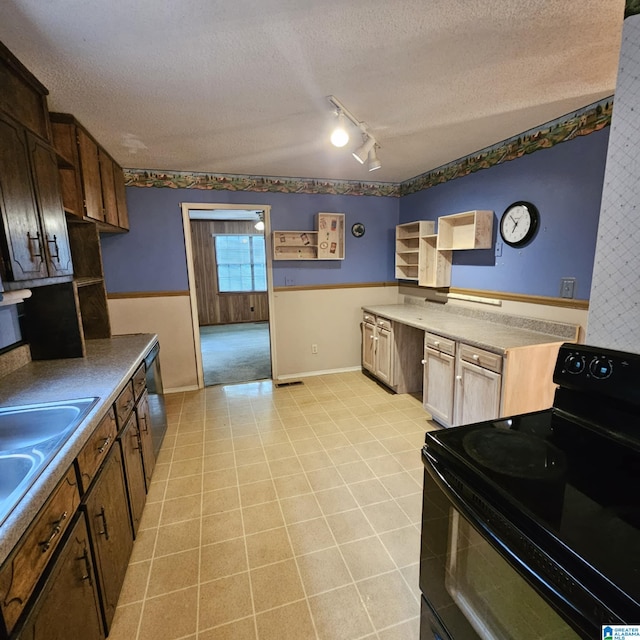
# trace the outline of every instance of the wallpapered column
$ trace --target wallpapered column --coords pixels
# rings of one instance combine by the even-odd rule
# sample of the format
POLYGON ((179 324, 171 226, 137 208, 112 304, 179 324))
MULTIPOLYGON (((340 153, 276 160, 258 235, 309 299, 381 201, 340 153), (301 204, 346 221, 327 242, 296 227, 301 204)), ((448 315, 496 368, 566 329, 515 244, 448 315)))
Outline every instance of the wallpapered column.
POLYGON ((640 15, 631 15, 624 22, 618 77, 605 172, 605 176, 588 318, 587 342, 592 345, 640 353, 640 15))

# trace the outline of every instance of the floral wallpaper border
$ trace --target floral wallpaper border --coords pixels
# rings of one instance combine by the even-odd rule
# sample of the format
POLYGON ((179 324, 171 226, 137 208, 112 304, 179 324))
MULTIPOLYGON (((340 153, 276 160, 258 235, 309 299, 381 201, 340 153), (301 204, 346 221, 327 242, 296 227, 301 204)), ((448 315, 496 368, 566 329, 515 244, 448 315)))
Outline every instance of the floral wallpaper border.
POLYGON ((398 197, 414 193, 471 173, 494 166, 584 135, 588 135, 610 125, 613 106, 613 96, 518 135, 425 173, 401 183, 385 183, 345 181, 190 172, 175 172, 140 169, 124 169, 126 186, 162 188, 290 193, 398 197))

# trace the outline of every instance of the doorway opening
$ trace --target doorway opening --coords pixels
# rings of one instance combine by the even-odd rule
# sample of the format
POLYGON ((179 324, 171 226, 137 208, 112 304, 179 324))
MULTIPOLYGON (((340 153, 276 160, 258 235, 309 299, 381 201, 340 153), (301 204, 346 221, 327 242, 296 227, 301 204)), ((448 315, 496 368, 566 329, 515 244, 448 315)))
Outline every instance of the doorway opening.
POLYGON ((275 374, 272 314, 271 253, 266 240, 269 236, 269 206, 190 203, 182 205, 196 361, 199 387, 271 379, 275 374))

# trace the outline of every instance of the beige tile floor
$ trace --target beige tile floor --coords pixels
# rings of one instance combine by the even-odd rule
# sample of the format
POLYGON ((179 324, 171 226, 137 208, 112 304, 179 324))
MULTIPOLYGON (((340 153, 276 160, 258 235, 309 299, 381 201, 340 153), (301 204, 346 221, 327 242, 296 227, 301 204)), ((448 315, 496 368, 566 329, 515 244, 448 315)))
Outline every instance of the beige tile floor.
POLYGON ((307 378, 302 385, 275 388, 271 381, 208 388, 202 391, 167 395, 169 427, 158 461, 109 640, 351 640, 360 639, 399 640, 419 638, 419 605, 418 573, 422 475, 420 452, 425 430, 436 428, 415 397, 391 394, 357 371, 307 378))

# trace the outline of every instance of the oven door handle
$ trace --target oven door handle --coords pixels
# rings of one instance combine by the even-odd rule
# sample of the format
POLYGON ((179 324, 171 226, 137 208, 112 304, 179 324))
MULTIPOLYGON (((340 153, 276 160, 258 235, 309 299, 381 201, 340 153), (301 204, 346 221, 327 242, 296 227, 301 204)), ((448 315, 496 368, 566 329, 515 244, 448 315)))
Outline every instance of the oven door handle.
POLYGON ((599 600, 586 590, 561 568, 560 573, 564 574, 574 588, 571 601, 551 582, 542 574, 552 566, 557 569, 558 565, 523 533, 512 525, 480 496, 470 488, 466 487, 475 500, 466 499, 461 494, 445 477, 436 458, 429 452, 425 446, 422 451, 424 467, 457 510, 475 527, 506 561, 532 585, 552 607, 556 608, 580 630, 588 635, 592 634, 594 628, 599 628, 603 619, 610 623, 623 622, 599 600), (491 527, 496 523, 513 532, 512 536, 517 538, 518 551, 514 551, 511 545, 491 527), (540 566, 532 568, 522 554, 528 552, 536 557, 532 561, 540 566), (472 504, 476 500, 482 504, 487 514, 481 514, 472 504), (575 603, 576 589, 581 592, 582 607, 578 608, 575 603), (586 599, 591 606, 586 610, 584 604, 586 599), (593 616, 597 608, 599 615, 593 616))

